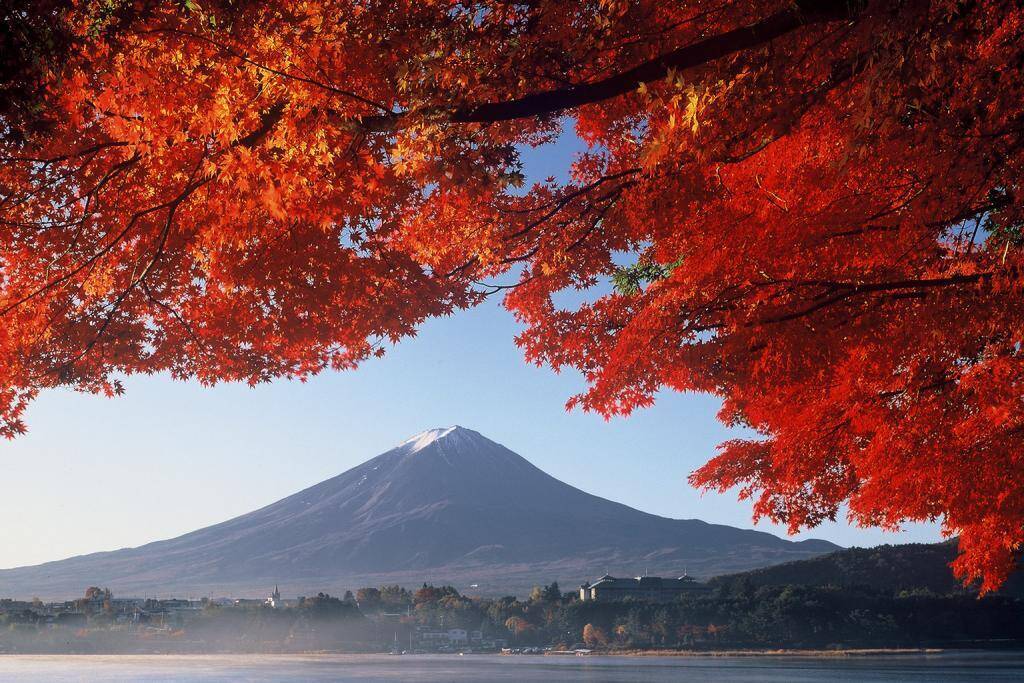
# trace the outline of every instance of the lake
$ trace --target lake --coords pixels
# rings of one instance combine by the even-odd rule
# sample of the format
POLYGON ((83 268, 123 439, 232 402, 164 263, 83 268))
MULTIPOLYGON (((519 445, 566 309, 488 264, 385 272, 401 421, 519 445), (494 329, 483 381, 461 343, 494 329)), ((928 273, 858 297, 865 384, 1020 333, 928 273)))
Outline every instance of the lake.
POLYGON ((478 681, 514 681, 522 683, 551 683, 555 681, 583 681, 590 683, 709 681, 728 683, 838 681, 893 682, 1024 681, 1024 652, 949 652, 936 654, 842 657, 590 657, 473 655, 469 656, 419 655, 396 656, 378 655, 268 655, 132 656, 127 655, 61 656, 0 655, 0 682, 167 681, 186 683, 245 681, 260 683, 286 681, 328 681, 349 682, 414 680, 420 683, 478 681))

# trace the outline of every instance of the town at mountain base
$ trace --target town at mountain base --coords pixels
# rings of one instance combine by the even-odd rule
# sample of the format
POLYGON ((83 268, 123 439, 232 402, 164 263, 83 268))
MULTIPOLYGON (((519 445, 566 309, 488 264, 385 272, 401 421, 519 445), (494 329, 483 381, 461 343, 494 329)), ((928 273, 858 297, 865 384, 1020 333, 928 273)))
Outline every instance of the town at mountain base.
POLYGON ((602 576, 577 588, 553 583, 534 587, 527 596, 484 597, 464 594, 452 586, 427 585, 364 587, 335 596, 319 593, 306 597, 282 594, 277 586, 265 599, 148 599, 119 597, 99 587, 91 587, 77 600, 53 603, 0 599, 0 654, 118 653, 333 652, 564 654, 614 653, 722 653, 754 650, 761 654, 867 654, 925 652, 937 648, 1013 650, 1024 646, 1024 594, 1011 578, 1000 592, 980 596, 954 579, 948 565, 956 549, 948 544, 856 548, 700 583, 688 578, 602 576))
POLYGON ((275 583, 292 594, 314 594, 321 589, 337 593, 356 586, 389 583, 417 586, 425 581, 468 588, 486 596, 525 592, 534 584, 557 580, 569 585, 607 573, 630 576, 645 569, 656 575, 676 576, 685 572, 704 578, 813 557, 838 549, 834 544, 821 540, 790 541, 763 532, 653 515, 583 492, 544 473, 521 456, 468 428, 452 427, 425 431, 353 469, 256 511, 183 536, 138 547, 81 556, 30 567, 0 570, 0 596, 77 597, 85 585, 109 586, 116 594, 259 595, 275 583))

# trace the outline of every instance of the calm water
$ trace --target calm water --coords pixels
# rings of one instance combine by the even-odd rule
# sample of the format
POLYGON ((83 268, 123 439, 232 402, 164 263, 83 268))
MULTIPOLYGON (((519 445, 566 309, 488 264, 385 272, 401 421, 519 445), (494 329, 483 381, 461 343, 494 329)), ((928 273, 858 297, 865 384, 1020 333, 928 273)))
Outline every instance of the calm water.
POLYGON ((1024 681, 1024 653, 946 653, 934 655, 835 658, 723 657, 708 658, 658 657, 632 658, 619 657, 443 656, 329 655, 301 656, 0 656, 0 681, 61 683, 73 681, 172 681, 181 683, 235 681, 269 682, 288 681, 415 681, 419 682, 508 681, 527 683, 582 681, 590 683, 712 681, 725 683, 837 681, 913 681, 947 683, 958 681, 1024 681))

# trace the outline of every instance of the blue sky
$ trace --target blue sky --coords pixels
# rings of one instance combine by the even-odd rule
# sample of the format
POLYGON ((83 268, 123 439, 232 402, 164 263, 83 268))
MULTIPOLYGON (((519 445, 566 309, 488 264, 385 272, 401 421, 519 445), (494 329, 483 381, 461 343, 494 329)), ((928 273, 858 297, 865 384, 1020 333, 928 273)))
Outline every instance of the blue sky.
MULTIPOLYGON (((29 435, 0 445, 4 484, 0 500, 0 567, 18 566, 167 538, 250 511, 348 469, 427 428, 459 424, 476 430, 516 451, 553 476, 585 490, 655 514, 751 527, 750 503, 738 503, 734 495, 699 494, 686 484, 687 475, 714 454, 715 445, 730 435, 714 418, 718 401, 706 396, 665 393, 654 407, 608 423, 597 415, 564 411, 564 401, 583 386, 575 373, 559 374, 527 365, 512 340, 519 327, 495 299, 476 309, 426 323, 416 338, 404 341, 383 359, 373 360, 352 373, 326 373, 306 383, 281 381, 251 389, 237 384, 206 388, 161 377, 128 378, 126 395, 115 400, 60 391, 44 393, 28 411, 29 435)), ((939 540, 934 525, 914 525, 899 534, 852 528, 841 521, 801 535, 850 545, 939 540)), ((565 135, 558 144, 526 155, 528 177, 561 176, 579 142, 565 135)), ((783 533, 763 522, 756 528, 783 533)))

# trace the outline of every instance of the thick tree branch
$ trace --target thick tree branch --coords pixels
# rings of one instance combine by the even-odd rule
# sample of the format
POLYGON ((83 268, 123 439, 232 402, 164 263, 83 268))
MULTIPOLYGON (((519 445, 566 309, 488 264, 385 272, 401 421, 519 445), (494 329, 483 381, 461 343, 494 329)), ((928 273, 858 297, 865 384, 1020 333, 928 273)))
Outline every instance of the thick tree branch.
POLYGON ((917 290, 974 284, 992 278, 992 273, 983 272, 969 275, 959 275, 942 278, 922 279, 859 284, 847 283, 824 283, 833 291, 839 292, 803 309, 775 317, 770 317, 757 321, 758 324, 770 324, 791 321, 811 314, 817 311, 855 296, 872 293, 911 290, 917 290))
POLYGON ((710 63, 725 56, 766 44, 805 25, 853 19, 861 3, 851 0, 798 0, 793 5, 750 26, 732 30, 672 51, 623 72, 599 81, 532 94, 512 100, 464 106, 449 110, 437 108, 359 118, 358 123, 363 129, 384 132, 404 128, 410 118, 426 117, 443 119, 453 123, 485 123, 556 114, 569 109, 606 100, 631 92, 643 84, 664 79, 671 70, 684 70, 710 63))
POLYGON ((287 102, 282 100, 276 102, 265 112, 261 115, 259 127, 235 142, 231 145, 250 148, 262 141, 282 118, 287 102))

